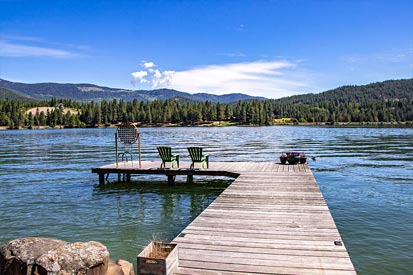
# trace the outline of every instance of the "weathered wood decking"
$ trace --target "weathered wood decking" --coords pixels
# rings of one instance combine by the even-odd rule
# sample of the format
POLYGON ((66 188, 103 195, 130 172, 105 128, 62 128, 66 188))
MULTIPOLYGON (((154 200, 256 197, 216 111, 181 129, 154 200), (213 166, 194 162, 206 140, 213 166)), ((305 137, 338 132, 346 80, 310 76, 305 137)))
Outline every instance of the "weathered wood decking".
MULTIPOLYGON (((233 183, 187 227, 172 242, 179 244, 179 268, 176 274, 186 275, 209 274, 237 275, 246 274, 356 274, 355 270, 344 245, 340 245, 341 238, 330 212, 310 169, 306 164, 290 165, 283 165, 267 162, 211 162, 209 169, 188 171, 189 164, 182 163, 179 170, 168 169, 163 171, 159 169, 159 162, 143 162, 141 169, 146 173, 180 175, 188 174, 217 175, 239 175, 233 183)), ((114 167, 107 166, 101 170, 95 170, 94 173, 115 173, 114 167)), ((125 172, 141 173, 130 168, 124 167, 125 172)))
POLYGON ((308 165, 279 165, 269 162, 209 162, 209 169, 201 169, 195 165, 195 169, 190 169, 190 162, 180 162, 180 167, 172 169, 168 168, 160 168, 160 161, 141 161, 141 168, 138 161, 134 162, 130 161, 128 162, 119 162, 117 166, 116 163, 106 165, 94 168, 92 168, 92 173, 97 173, 99 176, 99 181, 101 184, 105 183, 105 175, 110 174, 116 174, 137 175, 141 174, 164 175, 170 177, 180 175, 203 175, 237 177, 244 171, 266 172, 289 171, 305 171, 309 170, 308 165))

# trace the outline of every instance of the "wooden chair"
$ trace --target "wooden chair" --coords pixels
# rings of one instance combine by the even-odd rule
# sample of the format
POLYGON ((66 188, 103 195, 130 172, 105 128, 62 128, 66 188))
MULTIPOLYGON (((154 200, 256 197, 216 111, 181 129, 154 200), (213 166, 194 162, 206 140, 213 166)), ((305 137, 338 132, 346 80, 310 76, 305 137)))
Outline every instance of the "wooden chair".
POLYGON ((178 163, 177 164, 178 169, 179 167, 179 155, 172 155, 172 151, 171 147, 161 146, 159 147, 157 147, 158 152, 162 160, 162 163, 160 167, 166 168, 166 162, 171 162, 171 168, 174 168, 174 162, 178 163))
POLYGON ((209 167, 209 157, 207 154, 203 154, 202 152, 203 148, 201 147, 189 147, 187 148, 192 161, 190 168, 193 169, 194 169, 194 165, 196 162, 201 163, 201 169, 205 168, 204 167, 204 165, 205 163, 208 169, 209 167))

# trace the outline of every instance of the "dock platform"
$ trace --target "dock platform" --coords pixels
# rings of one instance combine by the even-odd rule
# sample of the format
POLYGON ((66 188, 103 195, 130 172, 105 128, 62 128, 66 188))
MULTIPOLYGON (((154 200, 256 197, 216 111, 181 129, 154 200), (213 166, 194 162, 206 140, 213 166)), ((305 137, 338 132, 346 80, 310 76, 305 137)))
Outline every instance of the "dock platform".
POLYGON ((179 245, 179 268, 175 274, 186 275, 210 275, 214 274, 231 275, 262 274, 289 274, 324 275, 328 274, 349 275, 357 274, 326 203, 311 171, 307 164, 283 165, 270 162, 211 162, 208 169, 189 170, 189 163, 182 163, 179 169, 159 169, 159 162, 143 162, 141 168, 124 167, 120 170, 112 165, 96 168, 92 171, 99 174, 114 173, 145 174, 163 174, 168 176, 183 175, 210 175, 231 176, 236 178, 232 184, 171 242, 179 245))

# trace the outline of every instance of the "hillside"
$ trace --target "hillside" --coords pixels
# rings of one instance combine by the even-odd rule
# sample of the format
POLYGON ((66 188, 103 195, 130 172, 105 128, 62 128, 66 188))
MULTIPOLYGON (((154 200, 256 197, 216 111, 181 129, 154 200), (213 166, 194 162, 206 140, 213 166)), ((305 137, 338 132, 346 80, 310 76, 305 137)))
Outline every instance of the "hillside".
POLYGON ((0 88, 0 100, 4 100, 6 99, 18 101, 27 101, 32 99, 27 95, 17 92, 7 88, 1 87, 0 88))
POLYGON ((197 101, 206 101, 226 103, 242 100, 257 99, 262 100, 266 98, 258 97, 254 97, 247 95, 238 93, 222 95, 216 95, 203 93, 193 94, 178 91, 171 89, 141 90, 135 90, 137 91, 99 86, 91 84, 72 84, 50 83, 43 83, 29 84, 9 81, 0 79, 0 87, 6 88, 18 92, 36 100, 47 100, 53 98, 62 98, 80 101, 95 101, 118 99, 122 99, 126 101, 132 101, 135 99, 142 101, 167 100, 173 98, 179 98, 197 101))
POLYGON ((390 80, 382 82, 372 83, 367 85, 353 86, 344 86, 317 94, 309 94, 293 96, 280 99, 278 101, 288 104, 297 104, 312 105, 312 104, 325 102, 350 103, 365 104, 377 101, 380 102, 407 100, 413 100, 413 77, 412 79, 390 80))

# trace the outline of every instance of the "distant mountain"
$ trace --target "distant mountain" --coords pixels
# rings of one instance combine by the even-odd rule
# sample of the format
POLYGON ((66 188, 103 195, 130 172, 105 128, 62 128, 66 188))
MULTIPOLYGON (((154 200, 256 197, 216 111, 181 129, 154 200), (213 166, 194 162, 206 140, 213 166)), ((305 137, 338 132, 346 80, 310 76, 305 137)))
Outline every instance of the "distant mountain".
POLYGON ((142 101, 165 100, 173 98, 182 99, 186 99, 196 101, 206 101, 227 103, 242 100, 256 99, 263 100, 266 98, 260 97, 255 97, 238 93, 222 95, 216 95, 204 93, 191 94, 170 89, 142 90, 132 90, 112 88, 88 84, 72 84, 50 83, 43 83, 29 84, 9 81, 0 79, 0 87, 6 88, 14 91, 34 100, 46 100, 52 98, 61 98, 84 101, 91 101, 110 100, 115 98, 127 101, 131 101, 135 99, 142 101))
MULTIPOLYGON (((205 101, 227 103, 243 100, 249 100, 253 99, 266 100, 262 97, 254 97, 247 95, 238 93, 234 93, 223 95, 217 95, 205 93, 201 93, 191 94, 170 89, 142 90, 129 90, 105 87, 91 84, 72 84, 46 83, 28 84, 4 80, 0 79, 0 99, 8 98, 21 101, 30 100, 43 100, 53 98, 61 98, 70 99, 78 101, 94 101, 118 99, 123 99, 128 102, 136 99, 140 101, 148 101, 174 99, 181 102, 190 101, 205 101)), ((274 100, 285 104, 289 104, 312 105, 324 102, 367 104, 375 101, 388 101, 413 100, 413 79, 404 79, 400 80, 391 80, 364 85, 354 86, 344 86, 317 94, 305 94, 287 97, 274 100)))
POLYGON ((350 103, 365 104, 373 102, 380 102, 408 100, 413 100, 413 78, 411 79, 391 80, 373 83, 366 85, 358 85, 360 86, 352 85, 344 86, 317 94, 307 94, 299 95, 278 99, 278 101, 281 101, 287 104, 296 104, 311 105, 317 103, 327 102, 346 103, 350 103))

